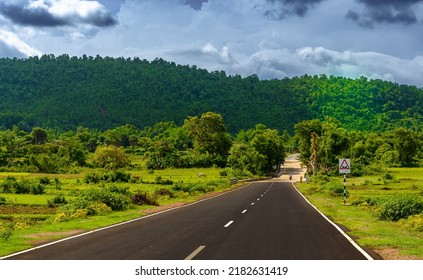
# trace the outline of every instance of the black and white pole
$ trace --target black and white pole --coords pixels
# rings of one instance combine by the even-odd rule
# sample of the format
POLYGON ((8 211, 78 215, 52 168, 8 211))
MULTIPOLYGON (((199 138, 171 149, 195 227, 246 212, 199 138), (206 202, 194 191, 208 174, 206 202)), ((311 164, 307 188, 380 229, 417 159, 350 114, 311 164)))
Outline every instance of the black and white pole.
POLYGON ((344 206, 346 203, 346 199, 347 195, 346 188, 346 174, 344 174, 344 206))

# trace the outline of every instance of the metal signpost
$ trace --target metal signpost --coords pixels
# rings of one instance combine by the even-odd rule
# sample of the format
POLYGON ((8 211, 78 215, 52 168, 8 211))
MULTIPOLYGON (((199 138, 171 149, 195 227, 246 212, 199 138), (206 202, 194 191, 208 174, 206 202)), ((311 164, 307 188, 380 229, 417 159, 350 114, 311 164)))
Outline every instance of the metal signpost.
POLYGON ((352 173, 351 172, 351 168, 350 159, 342 158, 344 159, 339 159, 339 172, 340 174, 344 174, 344 206, 346 203, 346 195, 347 197, 346 188, 346 174, 352 173))

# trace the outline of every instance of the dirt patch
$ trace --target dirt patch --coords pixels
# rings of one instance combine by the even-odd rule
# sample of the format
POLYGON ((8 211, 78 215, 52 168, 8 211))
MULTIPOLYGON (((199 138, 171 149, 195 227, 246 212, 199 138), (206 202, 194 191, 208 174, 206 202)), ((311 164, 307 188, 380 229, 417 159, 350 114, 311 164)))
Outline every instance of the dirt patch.
POLYGON ((407 256, 401 255, 398 249, 390 248, 386 248, 388 249, 384 249, 372 250, 381 256, 384 260, 421 260, 420 258, 413 256, 407 256))
POLYGON ((31 234, 26 235, 25 237, 31 238, 35 239, 34 240, 30 242, 32 246, 37 246, 51 242, 53 238, 57 240, 57 237, 64 238, 75 235, 85 232, 86 231, 80 230, 69 230, 71 231, 61 232, 46 232, 31 234))
POLYGON ((13 205, 3 205, 1 206, 0 207, 0 214, 54 214, 57 210, 57 209, 45 206, 33 206, 13 205))

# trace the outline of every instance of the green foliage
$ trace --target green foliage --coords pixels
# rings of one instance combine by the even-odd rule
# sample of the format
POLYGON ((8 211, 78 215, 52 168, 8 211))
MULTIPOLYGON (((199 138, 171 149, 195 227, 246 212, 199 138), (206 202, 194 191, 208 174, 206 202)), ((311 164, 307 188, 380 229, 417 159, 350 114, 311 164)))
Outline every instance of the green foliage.
POLYGON ((4 240, 4 241, 8 241, 13 234, 13 229, 12 225, 9 224, 5 226, 1 226, 0 224, 0 238, 4 240))
POLYGON ((0 205, 2 205, 6 204, 6 198, 1 196, 0 196, 0 205))
POLYGON ((114 146, 99 146, 96 150, 94 156, 94 162, 97 166, 114 170, 128 166, 131 163, 125 152, 123 148, 114 146))
POLYGON ((131 179, 131 174, 119 170, 107 171, 103 171, 95 170, 85 174, 84 179, 85 183, 92 183, 96 184, 102 182, 100 181, 109 182, 129 182, 131 179))
POLYGON ((31 180, 23 179, 19 181, 15 178, 11 176, 9 176, 2 182, 3 193, 25 194, 29 194, 40 195, 45 193, 45 186, 42 184, 37 180, 31 180))
MULTIPOLYGON (((344 197, 344 187, 340 184, 333 184, 329 186, 328 191, 330 196, 339 197, 344 197)), ((347 188, 346 190, 346 198, 349 198, 350 194, 347 188)))
POLYGON ((128 198, 120 193, 114 191, 109 189, 102 189, 92 188, 83 192, 77 199, 74 203, 80 207, 77 208, 84 208, 92 202, 100 202, 105 204, 115 211, 118 210, 124 210, 128 208, 130 202, 128 198))
POLYGON ((157 201, 153 198, 150 197, 147 192, 143 192, 139 190, 137 192, 132 195, 131 196, 131 200, 133 204, 140 205, 145 205, 143 204, 149 205, 153 205, 157 206, 159 205, 157 201))
MULTIPOLYGON (((19 129, 29 131, 37 127, 59 128, 63 130, 75 129, 80 125, 105 131, 123 124, 130 124, 140 127, 151 126, 165 120, 173 120, 180 125, 187 115, 195 116, 204 112, 219 112, 227 122, 228 130, 232 133, 252 127, 258 123, 283 131, 292 132, 296 123, 315 118, 321 120, 329 116, 341 121, 344 128, 364 131, 373 130, 391 130, 399 126, 421 131, 423 116, 423 90, 414 86, 400 85, 382 80, 354 79, 322 75, 268 80, 261 80, 255 75, 243 78, 238 75, 228 76, 222 71, 209 72, 194 66, 179 65, 159 59, 148 61, 137 58, 81 57, 44 55, 20 60, 4 58, 0 60, 0 78, 2 85, 0 111, 0 122, 4 128, 12 128, 15 124, 19 129)), ((127 147, 138 140, 131 137, 135 130, 125 127, 114 133, 104 133, 107 143, 127 147)), ((38 129, 33 132, 34 143, 43 143, 45 134, 38 129)))
POLYGON ((396 196, 385 200, 381 204, 376 212, 376 217, 382 220, 395 221, 406 218, 410 216, 422 213, 423 209, 423 201, 418 197, 412 196, 408 196, 402 195, 404 196, 396 196))
POLYGON ((408 218, 404 219, 401 220, 400 223, 403 227, 411 229, 419 232, 423 232, 423 212, 422 214, 418 214, 409 216, 408 218))
POLYGON ((64 195, 60 194, 62 195, 55 196, 52 200, 47 200, 47 203, 48 207, 56 207, 57 205, 61 205, 68 204, 68 202, 64 196, 64 195))

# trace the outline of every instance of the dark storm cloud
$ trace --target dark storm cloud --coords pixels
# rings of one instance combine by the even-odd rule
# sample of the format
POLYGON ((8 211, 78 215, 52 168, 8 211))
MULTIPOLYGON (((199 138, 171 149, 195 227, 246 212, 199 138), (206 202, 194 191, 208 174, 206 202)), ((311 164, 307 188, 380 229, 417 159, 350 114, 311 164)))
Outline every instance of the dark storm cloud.
POLYGON ((282 19, 288 16, 297 15, 295 16, 303 17, 306 15, 310 8, 326 0, 266 0, 266 2, 270 3, 272 7, 264 13, 269 17, 273 19, 282 19))
POLYGON ((417 17, 413 9, 416 5, 423 2, 423 0, 354 0, 358 3, 362 5, 364 9, 361 11, 349 10, 346 16, 348 19, 358 22, 361 26, 373 28, 375 24, 398 24, 409 25, 417 23, 418 21, 417 17))
POLYGON ((116 25, 117 21, 110 13, 105 10, 99 10, 93 11, 86 16, 82 16, 77 14, 59 15, 54 14, 44 7, 31 7, 22 5, 4 4, 0 4, 0 14, 12 21, 14 23, 25 26, 44 27, 73 26, 77 25, 79 23, 89 24, 98 27, 106 27, 116 25))
POLYGON ((46 27, 50 27, 61 26, 69 24, 66 20, 57 18, 44 9, 39 8, 35 9, 28 9, 22 6, 14 5, 0 4, 0 13, 13 22, 17 24, 27 26, 46 27))
POLYGON ((205 3, 209 1, 207 0, 185 0, 185 4, 190 5, 193 9, 198 10, 200 10, 202 7, 203 3, 205 3))

